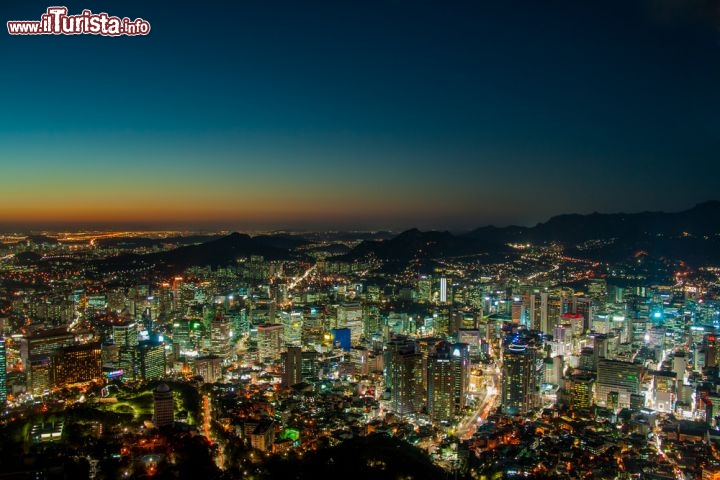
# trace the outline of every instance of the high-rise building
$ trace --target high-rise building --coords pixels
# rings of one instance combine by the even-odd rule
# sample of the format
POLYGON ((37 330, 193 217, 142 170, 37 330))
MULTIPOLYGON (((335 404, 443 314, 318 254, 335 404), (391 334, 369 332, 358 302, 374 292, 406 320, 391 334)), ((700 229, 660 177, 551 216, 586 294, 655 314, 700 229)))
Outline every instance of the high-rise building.
POLYGON ((639 393, 642 369, 642 365, 635 364, 630 362, 624 362, 600 358, 598 362, 597 371, 596 398, 596 403, 602 407, 621 408, 629 408, 631 395, 639 393))
POLYGON ((422 404, 422 355, 417 350, 414 342, 405 338, 392 340, 386 345, 385 356, 385 369, 386 389, 389 393, 390 409, 402 416, 420 411, 422 404))
POLYGON ((449 420, 454 416, 460 414, 466 403, 465 399, 469 385, 470 373, 469 348, 467 344, 450 344, 446 342, 441 342, 434 348, 434 353, 430 355, 427 361, 427 402, 428 414, 435 420, 449 420))
POLYGON ((279 315, 281 323, 283 327, 282 342, 285 346, 295 346, 300 347, 301 345, 302 330, 303 324, 303 316, 301 311, 293 311, 291 312, 280 312, 279 315))
POLYGON ((453 400, 455 404, 455 409, 456 413, 462 412, 466 405, 466 396, 469 388, 470 378, 470 352, 469 345, 464 343, 456 343, 452 345, 451 362, 453 366, 454 375, 453 400))
POLYGON ((58 328, 44 331, 22 338, 20 344, 20 351, 24 369, 27 375, 27 382, 28 390, 34 394, 39 394, 52 387, 51 358, 58 349, 75 344, 74 334, 68 332, 66 328, 58 328))
POLYGON ((417 300, 420 302, 427 303, 431 301, 432 297, 432 278, 430 277, 423 276, 418 279, 417 286, 417 300))
POLYGON ((454 398, 455 374, 454 366, 452 363, 452 353, 451 345, 444 341, 427 360, 427 410, 430 417, 434 420, 450 420, 456 413, 454 398))
POLYGON ((341 348, 345 351, 349 351, 351 346, 351 337, 352 331, 348 328, 332 328, 331 331, 333 345, 337 346, 341 348))
POLYGON ((153 391, 154 403, 154 410, 153 421, 156 427, 162 427, 172 425, 174 421, 174 401, 172 392, 167 384, 162 383, 153 391))
POLYGON ((302 382, 302 349, 298 346, 289 346, 286 351, 281 354, 283 367, 282 384, 285 388, 296 384, 302 382))
POLYGON ((538 375, 536 361, 536 350, 528 345, 512 344, 504 349, 503 353, 501 405, 504 413, 509 414, 525 414, 537 405, 539 392, 538 387, 538 375))
POLYGON ((222 315, 217 315, 210 323, 210 328, 211 346, 210 350, 212 354, 224 358, 228 357, 231 353, 231 336, 232 338, 230 319, 222 315))
POLYGON ((571 406, 576 409, 581 408, 590 408, 593 402, 593 385, 595 381, 595 377, 591 374, 584 373, 573 375, 568 382, 568 386, 570 390, 570 396, 571 406))
POLYGON ((350 331, 350 335, 351 345, 358 345, 364 333, 363 328, 363 318, 362 305, 359 303, 345 303, 338 306, 337 311, 337 324, 338 328, 348 328, 350 331))
POLYGON ((165 347, 165 343, 152 340, 140 342, 137 347, 138 354, 137 359, 139 363, 138 373, 143 380, 149 380, 162 378, 165 374, 166 366, 165 347))
POLYGON ((113 325, 112 330, 113 338, 115 344, 127 347, 135 347, 138 343, 138 333, 137 324, 134 322, 126 322, 119 325, 113 325))
POLYGON ((511 320, 514 325, 525 324, 526 318, 526 312, 525 307, 522 301, 518 298, 513 301, 511 305, 511 320))
POLYGON ((51 356, 43 355, 33 355, 28 363, 29 366, 27 371, 27 387, 30 392, 36 395, 42 394, 49 390, 52 386, 51 356))
POLYGON ((320 354, 313 350, 301 352, 301 376, 303 381, 311 382, 317 380, 319 377, 320 368, 319 361, 320 354))
POLYGON ((123 379, 129 381, 141 380, 139 371, 138 352, 137 347, 127 347, 123 346, 119 348, 118 355, 118 360, 117 367, 123 371, 123 379))
POLYGON ((54 386, 60 387, 71 384, 90 381, 102 378, 102 363, 101 346, 98 342, 90 344, 76 345, 61 348, 56 351, 52 358, 52 381, 54 386))
POLYGON ((577 335, 582 335, 589 327, 593 312, 593 308, 591 300, 589 298, 573 296, 569 296, 567 297, 563 297, 563 313, 574 315, 573 318, 577 319, 577 325, 572 326, 577 335))
POLYGON ((670 413, 674 411, 676 398, 677 376, 674 372, 657 371, 652 373, 653 379, 653 384, 651 401, 653 409, 665 413, 670 413))
POLYGON ((439 295, 439 302, 442 304, 446 304, 448 300, 448 285, 447 278, 443 277, 440 278, 439 295))
POLYGON ((205 383, 214 383, 218 381, 222 378, 222 359, 216 355, 205 356, 196 358, 193 365, 193 374, 202 377, 205 383))
POLYGON ((277 324, 263 324, 257 326, 257 334, 258 354, 260 362, 277 362, 280 358, 282 343, 283 325, 277 324))

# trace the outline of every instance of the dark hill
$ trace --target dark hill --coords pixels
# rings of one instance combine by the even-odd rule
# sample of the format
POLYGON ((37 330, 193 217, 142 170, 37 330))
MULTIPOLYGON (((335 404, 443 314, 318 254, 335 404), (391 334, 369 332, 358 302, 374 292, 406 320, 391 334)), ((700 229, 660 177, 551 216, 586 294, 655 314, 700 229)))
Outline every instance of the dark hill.
POLYGON ((551 218, 547 221, 530 228, 512 226, 503 228, 489 227, 482 227, 470 232, 465 236, 507 243, 516 241, 545 242, 555 241, 567 244, 579 243, 590 240, 616 238, 620 239, 639 240, 643 237, 650 236, 670 237, 683 235, 683 231, 698 236, 720 234, 720 201, 709 201, 698 205, 688 210, 673 213, 655 212, 603 214, 595 213, 586 215, 574 214, 559 215, 551 218))
POLYGON ((508 250, 504 245, 482 239, 454 235, 446 231, 434 231, 422 232, 415 228, 402 233, 391 239, 380 241, 364 241, 345 255, 335 258, 341 261, 351 261, 363 259, 373 259, 402 266, 414 261, 421 264, 433 259, 479 255, 483 254, 504 252, 508 250))
POLYGON ((296 235, 283 234, 277 233, 279 234, 263 235, 259 235, 252 238, 265 245, 271 246, 279 249, 290 250, 303 246, 308 245, 310 242, 306 239, 300 236, 296 235))
POLYGON ((374 434, 366 437, 357 437, 346 441, 334 447, 321 449, 310 453, 301 460, 283 460, 278 456, 267 463, 267 478, 320 479, 341 478, 389 480, 404 478, 435 480, 446 477, 446 473, 439 467, 433 464, 425 453, 403 441, 380 434, 374 434))
POLYGON ((688 210, 672 213, 654 212, 605 214, 595 213, 586 215, 574 214, 556 216, 533 227, 512 226, 506 227, 485 226, 462 235, 454 235, 448 232, 422 232, 416 229, 409 230, 393 238, 381 241, 365 241, 346 254, 335 258, 340 261, 353 261, 363 259, 375 259, 392 266, 396 270, 414 261, 421 263, 425 260, 480 255, 487 261, 503 258, 509 253, 508 243, 523 243, 544 244, 555 242, 563 244, 573 256, 611 262, 625 260, 641 249, 656 258, 671 261, 682 260, 695 265, 720 263, 720 202, 710 201, 698 205, 688 210))
POLYGON ((133 270, 152 266, 171 272, 179 272, 191 266, 209 266, 214 267, 232 265, 236 263, 237 259, 254 255, 262 256, 268 260, 282 260, 299 258, 299 256, 285 249, 278 248, 269 244, 265 239, 252 237, 237 232, 221 238, 196 245, 185 246, 168 251, 143 255, 123 255, 106 259, 99 262, 97 267, 101 271, 110 271, 133 270))

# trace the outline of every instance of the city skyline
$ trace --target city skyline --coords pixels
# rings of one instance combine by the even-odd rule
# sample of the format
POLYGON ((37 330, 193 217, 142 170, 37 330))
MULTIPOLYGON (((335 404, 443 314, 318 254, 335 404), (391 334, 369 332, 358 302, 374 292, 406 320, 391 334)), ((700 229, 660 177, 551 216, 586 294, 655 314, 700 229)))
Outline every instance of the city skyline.
MULTIPOLYGON (((0 81, 6 107, 0 120, 3 172, 0 189, 0 227, 49 228, 95 226, 247 230, 252 228, 303 229, 402 229, 410 227, 465 230, 489 224, 532 225, 562 213, 678 211, 717 197, 715 181, 720 167, 714 160, 720 75, 718 17, 701 2, 639 2, 629 5, 616 2, 582 6, 565 1, 548 8, 526 2, 439 5, 335 5, 244 2, 221 11, 218 5, 202 8, 191 2, 174 2, 172 10, 139 2, 117 3, 65 1, 71 15, 86 10, 148 20, 153 28, 148 36, 111 38, 88 35, 10 36, 0 44, 7 68, 0 81)), ((38 19, 48 6, 36 1, 1 7, 7 20, 38 19)))

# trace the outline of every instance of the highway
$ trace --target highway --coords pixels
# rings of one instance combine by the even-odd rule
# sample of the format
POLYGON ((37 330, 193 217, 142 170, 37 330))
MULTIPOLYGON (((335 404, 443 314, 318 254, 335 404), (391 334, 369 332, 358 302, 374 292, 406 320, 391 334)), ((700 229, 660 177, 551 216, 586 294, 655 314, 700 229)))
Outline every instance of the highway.
POLYGON ((317 265, 313 265, 305 271, 303 275, 299 277, 294 279, 288 286, 288 291, 289 291, 295 288, 296 286, 307 278, 311 272, 315 270, 316 266, 317 265))
POLYGON ((490 413, 494 411, 499 396, 497 387, 500 375, 499 370, 495 370, 487 369, 485 375, 490 381, 487 383, 485 396, 475 409, 471 415, 463 419, 458 426, 457 431, 457 436, 462 440, 466 440, 472 437, 476 430, 479 422, 486 420, 490 413))

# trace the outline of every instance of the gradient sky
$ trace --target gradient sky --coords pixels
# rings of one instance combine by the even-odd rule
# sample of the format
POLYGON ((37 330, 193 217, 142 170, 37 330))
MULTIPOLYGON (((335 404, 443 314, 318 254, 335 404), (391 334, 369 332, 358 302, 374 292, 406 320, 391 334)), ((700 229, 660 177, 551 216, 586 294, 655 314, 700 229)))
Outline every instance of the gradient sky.
POLYGON ((417 2, 373 1, 97 1, 3 1, 0 7, 0 188, 0 224, 46 226, 85 224, 244 228, 266 227, 291 228, 470 228, 486 224, 533 224, 559 213, 603 211, 681 210, 720 194, 720 6, 716 0, 528 1, 417 2), (153 31, 147 36, 113 38, 90 35, 9 36, 4 28, 7 20, 39 20, 49 5, 65 4, 73 15, 85 9, 149 21, 153 31))

